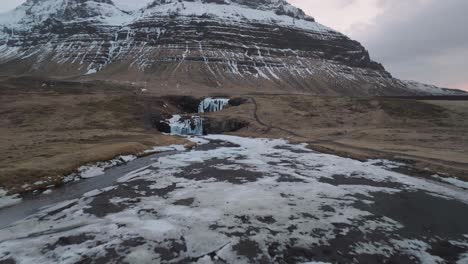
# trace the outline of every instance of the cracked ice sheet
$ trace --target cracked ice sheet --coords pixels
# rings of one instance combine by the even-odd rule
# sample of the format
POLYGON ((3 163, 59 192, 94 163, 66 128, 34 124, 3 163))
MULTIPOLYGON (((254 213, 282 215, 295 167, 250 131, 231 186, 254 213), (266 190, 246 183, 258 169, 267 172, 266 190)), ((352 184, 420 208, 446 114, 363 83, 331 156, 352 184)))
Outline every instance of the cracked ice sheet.
MULTIPOLYGON (((120 258, 135 263, 148 263, 184 260, 190 262, 209 262, 220 258, 230 263, 242 263, 257 262, 263 259, 273 262, 272 251, 285 259, 291 252, 291 244, 295 247, 310 248, 327 246, 340 236, 346 236, 358 231, 364 235, 378 233, 391 234, 405 227, 388 216, 380 217, 355 206, 356 202, 366 199, 371 203, 375 192, 397 194, 404 191, 424 191, 458 201, 468 202, 467 193, 386 170, 371 164, 310 151, 303 145, 292 145, 283 140, 255 139, 227 136, 206 136, 204 140, 223 140, 239 145, 239 147, 222 147, 205 151, 197 150, 161 157, 152 165, 135 171, 120 180, 119 186, 89 193, 78 200, 51 207, 0 232, 0 261, 13 258, 19 263, 76 263, 84 258, 99 259, 109 262, 120 258), (364 185, 335 185, 322 182, 321 179, 332 179, 336 175, 353 179, 365 179, 380 183, 399 183, 401 187, 380 187, 364 185), (229 181, 230 174, 245 179, 240 184, 229 181), (241 177, 233 171, 242 171, 241 177), (194 169, 192 165, 205 165, 194 169)), ((354 254, 373 254, 387 256, 388 252, 404 252, 422 261, 431 261, 436 264, 439 259, 427 253, 429 246, 422 241, 391 237, 397 246, 390 249, 385 244, 356 242, 354 254)), ((294 262, 328 261, 325 259, 315 259, 309 255, 303 256, 296 252, 294 262)))

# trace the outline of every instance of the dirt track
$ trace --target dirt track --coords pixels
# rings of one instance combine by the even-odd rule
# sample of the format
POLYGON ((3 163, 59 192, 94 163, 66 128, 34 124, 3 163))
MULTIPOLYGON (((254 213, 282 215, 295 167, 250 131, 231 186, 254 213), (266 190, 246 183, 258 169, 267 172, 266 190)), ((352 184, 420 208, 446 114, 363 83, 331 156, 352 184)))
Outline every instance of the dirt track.
POLYGON ((304 138, 296 133, 290 130, 289 130, 279 127, 269 124, 264 123, 259 117, 258 114, 258 105, 256 99, 253 97, 248 97, 252 102, 254 105, 253 115, 255 119, 259 124, 268 128, 268 130, 274 129, 282 131, 299 138, 304 138))

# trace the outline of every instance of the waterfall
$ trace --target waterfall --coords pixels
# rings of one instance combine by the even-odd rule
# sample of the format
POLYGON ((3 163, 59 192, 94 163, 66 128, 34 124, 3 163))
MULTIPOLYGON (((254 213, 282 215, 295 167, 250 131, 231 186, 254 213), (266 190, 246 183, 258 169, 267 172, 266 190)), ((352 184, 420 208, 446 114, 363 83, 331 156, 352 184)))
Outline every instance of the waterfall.
MULTIPOLYGON (((170 119, 162 122, 168 124, 170 128, 170 133, 173 135, 203 135, 203 119, 198 116, 193 116, 190 118, 183 118, 179 115, 175 115, 170 119)), ((229 99, 217 98, 206 98, 200 103, 199 108, 199 113, 211 112, 215 112, 220 111, 226 107, 229 103, 229 99)))
POLYGON ((215 112, 223 110, 228 104, 229 103, 229 99, 219 98, 206 98, 200 103, 198 112, 200 113, 209 112, 215 112))
POLYGON ((203 135, 203 122, 202 118, 197 116, 193 116, 192 118, 186 119, 182 119, 180 115, 174 115, 169 121, 172 136, 173 135, 203 135))

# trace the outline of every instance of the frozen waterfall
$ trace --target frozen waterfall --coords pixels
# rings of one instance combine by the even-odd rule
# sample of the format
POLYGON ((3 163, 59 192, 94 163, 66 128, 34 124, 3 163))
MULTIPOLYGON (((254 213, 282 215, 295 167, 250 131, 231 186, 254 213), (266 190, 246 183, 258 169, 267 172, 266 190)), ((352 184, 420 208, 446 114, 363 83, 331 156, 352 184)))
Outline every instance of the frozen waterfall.
POLYGON ((169 118, 169 123, 172 135, 203 135, 203 122, 202 118, 197 116, 193 116, 193 117, 188 119, 184 119, 179 115, 174 115, 170 120, 169 118))
POLYGON ((200 103, 198 112, 200 113, 209 112, 215 112, 223 110, 228 104, 229 103, 229 99, 219 98, 206 98, 200 103))
MULTIPOLYGON (((179 115, 174 115, 172 118, 163 122, 169 124, 170 128, 170 133, 173 135, 203 135, 203 121, 202 117, 198 116, 193 116, 190 118, 182 117, 179 115)), ((211 112, 215 112, 220 111, 226 107, 229 103, 229 99, 219 98, 207 98, 200 102, 199 107, 199 113, 211 112)))

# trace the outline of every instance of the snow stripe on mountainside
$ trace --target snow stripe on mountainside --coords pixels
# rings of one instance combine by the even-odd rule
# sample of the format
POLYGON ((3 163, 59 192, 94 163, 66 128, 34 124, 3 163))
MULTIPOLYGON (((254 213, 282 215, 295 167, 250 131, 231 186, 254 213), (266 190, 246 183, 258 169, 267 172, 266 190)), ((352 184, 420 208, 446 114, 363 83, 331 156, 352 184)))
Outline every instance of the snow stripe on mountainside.
POLYGON ((154 91, 188 93, 198 90, 217 92, 221 89, 231 89, 235 93, 243 92, 308 93, 323 95, 347 95, 356 96, 379 95, 453 95, 454 91, 400 81, 392 77, 381 64, 371 60, 368 51, 357 41, 318 23, 314 19, 284 0, 155 0, 144 8, 134 12, 121 10, 110 0, 28 0, 10 13, 0 14, 0 70, 3 75, 16 75, 33 74, 58 77, 152 82, 154 91))

